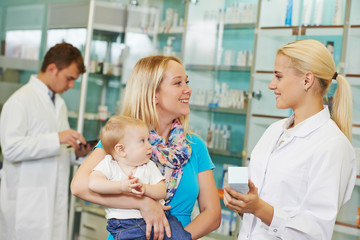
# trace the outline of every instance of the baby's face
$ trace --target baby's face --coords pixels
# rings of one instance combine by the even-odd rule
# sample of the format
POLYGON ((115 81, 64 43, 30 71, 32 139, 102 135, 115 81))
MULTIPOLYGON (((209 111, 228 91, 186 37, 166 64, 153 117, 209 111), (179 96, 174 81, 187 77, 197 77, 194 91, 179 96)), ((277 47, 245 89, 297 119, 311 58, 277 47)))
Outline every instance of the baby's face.
POLYGON ((149 130, 145 127, 139 126, 135 127, 131 126, 126 129, 126 134, 124 143, 125 147, 126 155, 126 164, 133 166, 139 166, 148 163, 150 159, 152 152, 152 147, 148 140, 149 138, 149 130))

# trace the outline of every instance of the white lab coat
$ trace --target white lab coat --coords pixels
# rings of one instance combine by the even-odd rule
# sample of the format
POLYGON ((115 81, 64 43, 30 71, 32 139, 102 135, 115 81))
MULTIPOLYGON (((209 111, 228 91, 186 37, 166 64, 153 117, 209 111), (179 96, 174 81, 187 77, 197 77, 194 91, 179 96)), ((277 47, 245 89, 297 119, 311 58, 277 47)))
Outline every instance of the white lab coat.
POLYGON ((287 133, 286 129, 291 119, 280 120, 269 127, 258 142, 252 153, 249 168, 249 175, 257 188, 260 198, 274 207, 274 215, 270 226, 268 226, 259 219, 250 214, 244 214, 242 227, 240 232, 239 239, 254 239, 258 240, 273 239, 300 239, 327 240, 331 238, 335 221, 338 211, 344 203, 350 199, 354 187, 356 176, 356 164, 354 151, 351 144, 330 117, 328 109, 326 106, 322 111, 300 123, 287 133), (280 146, 278 141, 283 131, 285 135, 280 146))
POLYGON ((6 231, 6 240, 30 239, 43 240, 66 239, 67 233, 68 189, 69 183, 70 157, 75 157, 74 152, 59 143, 58 132, 69 129, 66 104, 58 94, 55 99, 55 107, 48 95, 48 87, 33 75, 29 82, 13 94, 4 105, 1 116, 0 129, 1 144, 4 158, 3 174, 1 181, 0 207, 7 226, 1 226, 1 231, 6 231))

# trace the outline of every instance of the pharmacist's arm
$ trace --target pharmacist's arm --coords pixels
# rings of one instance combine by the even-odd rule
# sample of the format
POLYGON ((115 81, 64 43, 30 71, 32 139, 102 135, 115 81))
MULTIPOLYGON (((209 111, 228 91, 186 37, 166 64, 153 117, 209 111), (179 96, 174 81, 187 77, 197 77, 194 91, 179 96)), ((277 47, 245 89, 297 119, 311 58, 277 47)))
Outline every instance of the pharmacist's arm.
POLYGON ((165 229, 166 233, 171 233, 170 228, 161 205, 157 202, 147 197, 141 197, 126 195, 102 195, 91 191, 88 186, 90 174, 98 163, 106 156, 105 151, 101 148, 96 148, 81 165, 75 175, 71 183, 71 188, 72 194, 84 200, 101 205, 114 208, 133 209, 139 209, 147 224, 147 229, 154 227, 154 239, 157 239, 157 235, 161 239, 165 229))
POLYGON ((211 169, 198 173, 199 187, 199 194, 198 199, 200 214, 185 227, 185 231, 186 230, 191 233, 193 239, 197 239, 204 236, 209 233, 215 230, 219 227, 221 220, 221 210, 219 197, 213 175, 213 171, 211 169))

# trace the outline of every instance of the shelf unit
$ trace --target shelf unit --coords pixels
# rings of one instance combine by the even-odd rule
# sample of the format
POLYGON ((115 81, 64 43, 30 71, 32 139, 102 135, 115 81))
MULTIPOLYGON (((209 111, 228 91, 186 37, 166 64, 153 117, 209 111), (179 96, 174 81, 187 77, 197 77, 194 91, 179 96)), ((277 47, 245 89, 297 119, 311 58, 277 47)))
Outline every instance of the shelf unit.
POLYGON ((334 231, 344 234, 353 236, 360 237, 360 226, 351 224, 344 223, 342 222, 336 221, 334 229, 334 231))
POLYGON ((0 106, 5 103, 5 102, 11 95, 14 92, 18 89, 23 85, 20 80, 20 74, 27 71, 30 72, 36 72, 40 69, 41 65, 40 61, 34 60, 26 59, 10 57, 0 56, 0 72, 2 72, 2 80, 0 76, 0 106), (13 74, 5 79, 5 75, 8 70, 12 71, 13 74))
POLYGON ((233 66, 235 65, 229 66, 223 66, 205 65, 201 65, 189 64, 185 66, 187 70, 192 70, 197 71, 195 70, 204 71, 240 71, 249 72, 251 71, 251 67, 249 66, 233 66))
POLYGON ((190 108, 191 110, 202 111, 212 112, 221 113, 233 114, 240 115, 246 115, 246 109, 229 108, 219 107, 213 107, 200 105, 196 105, 190 104, 190 108))
MULTIPOLYGON (((215 166, 214 174, 216 183, 220 187, 224 164, 242 165, 243 155, 243 145, 247 112, 247 101, 252 69, 251 58, 245 60, 237 58, 240 56, 249 56, 253 51, 254 43, 253 38, 256 24, 251 22, 241 23, 229 23, 218 14, 219 9, 230 8, 236 3, 245 4, 256 4, 258 0, 250 1, 235 1, 221 0, 219 1, 199 1, 195 6, 191 5, 189 9, 187 24, 184 54, 184 64, 189 77, 190 85, 193 91, 190 101, 190 121, 191 125, 204 140, 211 144, 209 130, 213 124, 218 127, 220 123, 228 126, 231 132, 230 145, 228 149, 224 150, 209 148, 208 149, 215 166), (224 91, 223 89, 228 90, 242 91, 243 94, 240 106, 235 104, 229 104, 231 107, 226 107, 228 103, 222 103, 211 100, 211 96, 224 91), (200 92, 206 97, 199 99, 198 97, 200 92), (217 87, 220 86, 221 90, 217 87)), ((215 233, 211 233, 203 239, 235 239, 235 237, 230 237, 215 233)))
MULTIPOLYGON (((243 108, 211 107, 217 105, 209 102, 202 103, 195 101, 190 104, 191 112, 190 117, 191 125, 202 132, 203 139, 207 139, 208 130, 205 122, 209 124, 217 124, 220 122, 229 125, 231 129, 231 136, 229 152, 238 152, 235 154, 220 155, 236 158, 237 164, 241 166, 243 134, 245 132, 246 106, 246 99, 248 94, 251 69, 251 61, 243 62, 236 61, 237 58, 236 54, 246 50, 252 53, 253 45, 253 41, 247 39, 251 39, 254 34, 256 24, 251 22, 237 23, 229 23, 218 15, 219 9, 230 8, 236 2, 224 0, 220 1, 203 3, 199 2, 196 6, 191 6, 189 10, 187 30, 185 43, 185 53, 184 63, 190 79, 190 85, 193 90, 193 97, 198 95, 198 91, 206 91, 206 95, 213 91, 216 93, 216 83, 217 81, 222 89, 223 84, 228 84, 229 88, 244 91, 243 108), (208 18, 211 14, 212 18, 208 18)), ((215 164, 228 161, 223 157, 218 163, 217 156, 212 156, 215 164)), ((240 4, 254 4, 258 1, 240 1, 240 4)), ((214 152, 210 151, 211 155, 216 155, 214 152)))
MULTIPOLYGON (((70 30, 84 29, 87 37, 80 42, 78 48, 83 51, 84 61, 88 71, 83 74, 81 81, 77 82, 74 90, 63 97, 69 106, 69 122, 76 126, 77 130, 82 133, 88 139, 98 139, 100 129, 110 116, 119 112, 118 107, 125 82, 137 60, 153 53, 156 47, 159 21, 159 12, 156 8, 137 6, 129 6, 114 2, 107 2, 91 0, 87 2, 55 3, 49 5, 47 26, 48 34, 51 32, 57 34, 56 29, 61 33, 48 39, 55 41, 56 37, 70 41, 79 41, 71 37, 70 30), (107 107, 107 114, 101 118, 97 106, 107 107), (116 67, 118 71, 106 71, 105 68, 111 66, 116 67), (73 17, 64 20, 62 17, 66 14, 73 17)), ((69 239, 72 239, 74 223, 76 199, 72 195, 69 220, 69 239)), ((72 172, 76 172, 76 166, 72 172)))

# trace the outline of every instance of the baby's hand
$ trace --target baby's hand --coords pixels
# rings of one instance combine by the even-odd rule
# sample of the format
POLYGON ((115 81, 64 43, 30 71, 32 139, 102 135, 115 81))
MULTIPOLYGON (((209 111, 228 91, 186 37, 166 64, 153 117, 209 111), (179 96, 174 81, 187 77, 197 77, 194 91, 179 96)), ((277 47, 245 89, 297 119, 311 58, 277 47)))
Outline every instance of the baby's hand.
POLYGON ((138 178, 136 178, 131 175, 129 176, 130 186, 130 191, 135 194, 140 195, 144 195, 145 191, 145 186, 140 182, 138 178))

